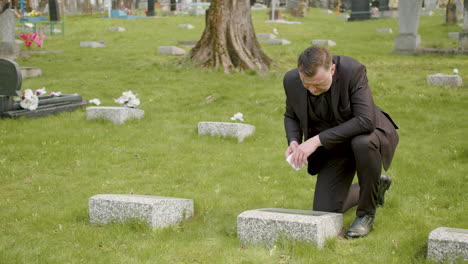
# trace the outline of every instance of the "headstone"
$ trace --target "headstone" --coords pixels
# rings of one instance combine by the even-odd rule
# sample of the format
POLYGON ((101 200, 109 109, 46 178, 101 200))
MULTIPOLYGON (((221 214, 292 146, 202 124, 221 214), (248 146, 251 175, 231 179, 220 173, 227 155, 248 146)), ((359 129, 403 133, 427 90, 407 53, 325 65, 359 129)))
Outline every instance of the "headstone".
POLYGON ((212 136, 232 137, 236 137, 238 140, 238 142, 242 142, 245 138, 254 134, 255 130, 255 126, 239 123, 217 122, 198 122, 198 135, 206 135, 208 134, 212 136))
POLYGON ((449 32, 448 35, 449 38, 452 39, 459 39, 460 33, 458 32, 449 32))
POLYGON ((13 109, 13 96, 16 96, 18 91, 21 89, 22 82, 22 78, 20 69, 19 65, 15 62, 8 59, 0 59, 0 113, 13 109))
POLYGON ((276 39, 276 35, 269 33, 259 33, 255 36, 257 36, 257 39, 262 40, 276 39))
POLYGON ((49 8, 49 13, 50 21, 56 22, 54 21, 60 21, 60 16, 59 5, 57 1, 58 0, 48 0, 49 8))
POLYGON ((189 218, 193 215, 194 207, 193 200, 187 199, 140 195, 98 194, 89 198, 89 210, 90 222, 94 224, 106 224, 114 222, 123 222, 136 219, 146 223, 152 227, 160 228, 178 224, 185 219, 189 218))
POLYGON ((381 12, 388 11, 390 10, 389 5, 389 0, 379 0, 379 11, 381 12))
POLYGON ((118 32, 125 32, 126 30, 125 28, 121 27, 109 27, 109 31, 118 32))
POLYGON ((430 85, 439 86, 443 86, 458 87, 462 86, 462 78, 458 75, 444 75, 438 74, 440 75, 428 75, 427 78, 427 83, 430 85))
POLYGON ((428 258, 434 260, 438 262, 451 263, 456 260, 463 261, 468 261, 468 229, 460 229, 443 227, 439 227, 431 232, 429 235, 428 244, 428 249, 427 254, 428 258))
POLYGON ((308 243, 314 243, 321 249, 328 238, 336 237, 341 231, 343 224, 343 215, 335 213, 289 209, 268 208, 246 211, 240 214, 237 219, 238 238, 243 245, 252 244, 259 244, 269 247, 273 246, 276 241, 282 237, 308 243))
POLYGON ((158 49, 158 54, 168 55, 172 55, 176 56, 180 55, 184 55, 186 52, 185 50, 174 46, 159 46, 158 49))
POLYGON ((420 46, 421 37, 417 33, 419 21, 419 13, 422 4, 422 0, 413 0, 411 1, 399 1, 399 19, 398 23, 399 27, 399 33, 395 39, 395 46, 394 53, 409 54, 415 53, 420 46))
POLYGON ((463 29, 459 36, 459 50, 464 51, 468 51, 468 0, 465 0, 464 5, 464 21, 463 26, 462 24, 463 29))
POLYGON ((287 45, 291 44, 291 42, 285 39, 269 39, 268 41, 267 39, 267 44, 274 45, 287 45))
POLYGON ((330 1, 326 0, 320 0, 320 7, 323 8, 328 8, 329 7, 329 3, 328 2, 330 1))
POLYGON ((458 21, 459 20, 463 19, 464 15, 464 7, 463 0, 455 0, 457 16, 458 21))
POLYGON ((149 17, 155 16, 156 15, 155 12, 155 7, 154 9, 155 4, 155 0, 148 0, 147 3, 147 9, 148 11, 146 15, 149 17))
POLYGON ((15 31, 16 19, 14 11, 10 9, 6 9, 0 16, 0 58, 14 59, 18 57, 20 50, 19 45, 15 41, 15 31))
POLYGON ((377 29, 375 30, 379 33, 389 33, 389 34, 393 33, 392 29, 390 28, 380 28, 382 29, 377 29))
POLYGON ((116 124, 124 124, 126 120, 135 119, 140 119, 144 117, 144 110, 132 108, 124 107, 113 107, 97 106, 95 107, 87 107, 86 111, 88 120, 97 119, 105 119, 110 121, 116 124))
POLYGON ((336 43, 334 41, 330 40, 313 40, 312 43, 312 45, 329 46, 328 47, 336 46, 336 43))
POLYGON ((195 27, 193 25, 189 24, 179 24, 178 27, 181 28, 194 29, 195 27))
POLYGON ((370 5, 369 0, 352 0, 352 7, 353 5, 352 11, 348 20, 349 21, 354 21, 367 20, 371 18, 370 7, 370 5))
POLYGON ((37 67, 21 67, 21 74, 23 78, 30 78, 37 77, 42 75, 42 71, 41 68, 37 67))
POLYGON ((425 8, 430 10, 437 9, 438 7, 438 0, 424 0, 425 6, 425 8))
POLYGON ((452 2, 451 2, 447 4, 446 11, 446 23, 449 24, 457 24, 458 20, 456 8, 456 4, 452 2))
POLYGON ((90 41, 83 41, 81 42, 80 43, 80 47, 83 48, 102 48, 106 47, 105 45, 98 42, 90 41))

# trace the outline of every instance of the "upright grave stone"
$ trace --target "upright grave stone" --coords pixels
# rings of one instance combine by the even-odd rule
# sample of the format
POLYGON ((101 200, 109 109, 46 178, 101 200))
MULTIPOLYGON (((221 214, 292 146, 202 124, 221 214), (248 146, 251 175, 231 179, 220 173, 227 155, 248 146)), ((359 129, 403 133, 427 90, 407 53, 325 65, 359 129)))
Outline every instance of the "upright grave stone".
POLYGON ((380 0, 379 3, 379 11, 381 12, 385 11, 389 11, 390 10, 389 5, 389 0, 380 0))
POLYGON ((49 13, 50 21, 52 22, 56 22, 60 21, 60 15, 59 6, 57 0, 48 0, 49 6, 49 13))
POLYGON ((429 234, 428 249, 427 254, 428 258, 439 262, 450 263, 456 260, 468 261, 468 229, 461 229, 453 228, 441 227, 434 230, 429 234))
POLYGON ((279 239, 283 238, 288 239, 292 239, 303 242, 314 243, 320 248, 324 246, 326 239, 334 237, 340 233, 343 223, 343 218, 342 214, 323 212, 287 209, 268 208, 246 211, 240 214, 237 219, 237 225, 238 238, 243 245, 252 244, 258 244, 270 247, 279 239))
POLYGON ((451 2, 447 4, 446 11, 446 23, 449 24, 457 24, 458 20, 456 8, 457 8, 455 3, 451 2))
POLYGON ((410 1, 399 1, 398 7, 399 11, 399 20, 398 24, 399 28, 399 35, 395 39, 395 48, 393 52, 403 54, 411 54, 415 52, 419 49, 420 45, 420 37, 417 33, 419 21, 419 12, 421 8, 422 0, 414 0, 410 1))
POLYGON ((435 9, 439 8, 438 7, 438 0, 426 0, 424 1, 425 5, 425 8, 430 10, 435 9))
POLYGON ((6 9, 0 15, 0 58, 14 59, 18 57, 20 50, 19 46, 15 41, 15 15, 14 11, 10 9, 6 9))
POLYGON ((148 11, 146 15, 149 17, 154 16, 155 16, 155 10, 154 5, 155 7, 155 1, 153 0, 149 0, 147 1, 148 7, 148 11))
POLYGON ((464 7, 463 0, 455 0, 457 16, 457 19, 460 20, 464 18, 464 7))
POLYGON ((369 0, 352 0, 352 11, 348 20, 349 21, 353 21, 366 20, 370 19, 371 16, 369 4, 369 0))
POLYGON ((461 33, 460 31, 459 38, 459 49, 462 51, 468 51, 468 0, 465 0, 464 3, 464 18, 463 29, 461 33))
POLYGON ((13 109, 14 102, 13 97, 17 95, 17 91, 21 89, 22 82, 22 78, 20 69, 18 64, 13 61, 6 59, 0 59, 0 114, 6 111, 13 109))

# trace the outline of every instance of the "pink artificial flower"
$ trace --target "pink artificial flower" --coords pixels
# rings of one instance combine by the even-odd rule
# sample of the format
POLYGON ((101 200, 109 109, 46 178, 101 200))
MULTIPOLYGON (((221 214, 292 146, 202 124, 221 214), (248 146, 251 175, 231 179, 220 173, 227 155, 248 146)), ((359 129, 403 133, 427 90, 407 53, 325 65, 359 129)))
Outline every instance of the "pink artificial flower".
POLYGON ((39 36, 34 40, 36 45, 36 46, 41 47, 43 46, 44 40, 46 36, 45 34, 41 32, 39 36))

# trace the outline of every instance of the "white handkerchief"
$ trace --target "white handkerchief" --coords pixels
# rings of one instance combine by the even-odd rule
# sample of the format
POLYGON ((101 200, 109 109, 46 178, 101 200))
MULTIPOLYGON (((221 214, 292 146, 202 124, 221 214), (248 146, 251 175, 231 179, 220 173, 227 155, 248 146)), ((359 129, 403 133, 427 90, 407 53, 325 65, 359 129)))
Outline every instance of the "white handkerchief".
POLYGON ((286 160, 292 168, 296 170, 297 171, 304 167, 306 165, 304 164, 303 164, 299 167, 295 167, 295 166, 291 161, 291 160, 293 153, 289 155, 286 160))

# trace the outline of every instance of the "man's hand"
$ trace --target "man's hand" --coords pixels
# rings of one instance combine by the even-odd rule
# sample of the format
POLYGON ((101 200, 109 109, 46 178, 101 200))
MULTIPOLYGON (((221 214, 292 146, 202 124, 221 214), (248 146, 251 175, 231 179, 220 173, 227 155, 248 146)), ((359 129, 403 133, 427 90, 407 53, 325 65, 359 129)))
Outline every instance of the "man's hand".
POLYGON ((300 145, 293 150, 292 163, 297 167, 301 167, 302 165, 307 163, 307 159, 310 155, 316 151, 316 149, 322 145, 318 136, 318 135, 311 138, 300 145))
POLYGON ((285 152, 285 158, 286 158, 292 153, 294 153, 299 145, 298 142, 294 141, 291 141, 289 146, 285 152))

